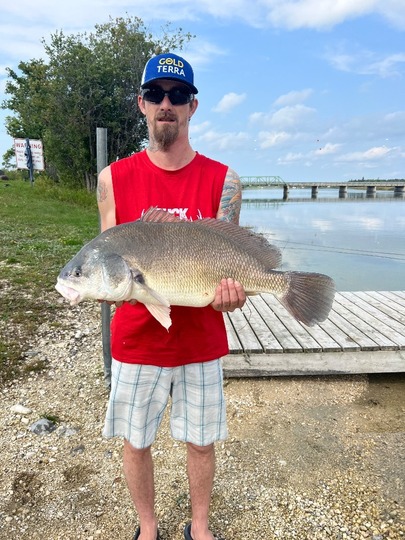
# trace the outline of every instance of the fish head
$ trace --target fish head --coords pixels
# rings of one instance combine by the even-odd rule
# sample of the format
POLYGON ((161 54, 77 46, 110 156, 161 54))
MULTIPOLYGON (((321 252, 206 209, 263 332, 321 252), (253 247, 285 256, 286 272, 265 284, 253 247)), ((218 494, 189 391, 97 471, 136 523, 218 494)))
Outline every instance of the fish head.
POLYGON ((56 290, 69 301, 71 305, 75 305, 85 299, 96 299, 116 301, 131 299, 131 290, 133 282, 131 269, 123 257, 115 253, 106 253, 99 249, 88 249, 84 247, 61 271, 57 279, 56 290))

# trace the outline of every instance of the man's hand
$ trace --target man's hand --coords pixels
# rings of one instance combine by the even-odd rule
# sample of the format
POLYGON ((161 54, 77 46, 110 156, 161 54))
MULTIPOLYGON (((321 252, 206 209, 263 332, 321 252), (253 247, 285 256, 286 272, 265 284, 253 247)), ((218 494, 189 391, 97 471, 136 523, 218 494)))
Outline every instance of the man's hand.
POLYGON ((226 279, 222 279, 220 284, 216 289, 214 300, 211 305, 215 310, 225 312, 231 312, 238 308, 242 308, 246 300, 246 295, 244 290, 240 283, 230 278, 226 279))

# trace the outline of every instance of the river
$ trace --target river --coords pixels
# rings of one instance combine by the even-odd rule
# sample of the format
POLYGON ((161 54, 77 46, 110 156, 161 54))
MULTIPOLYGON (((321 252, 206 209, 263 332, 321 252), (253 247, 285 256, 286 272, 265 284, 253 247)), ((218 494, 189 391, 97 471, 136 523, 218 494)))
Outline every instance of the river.
POLYGON ((395 290, 405 290, 405 197, 394 197, 393 192, 377 191, 376 197, 366 197, 365 191, 349 191, 346 199, 339 199, 337 190, 327 189, 321 190, 317 199, 311 199, 311 189, 291 190, 287 201, 283 201, 282 190, 274 188, 254 188, 243 190, 243 201, 241 215, 241 225, 250 227, 266 236, 271 243, 276 245, 281 249, 283 256, 282 270, 295 270, 321 272, 333 276, 338 291, 395 290))

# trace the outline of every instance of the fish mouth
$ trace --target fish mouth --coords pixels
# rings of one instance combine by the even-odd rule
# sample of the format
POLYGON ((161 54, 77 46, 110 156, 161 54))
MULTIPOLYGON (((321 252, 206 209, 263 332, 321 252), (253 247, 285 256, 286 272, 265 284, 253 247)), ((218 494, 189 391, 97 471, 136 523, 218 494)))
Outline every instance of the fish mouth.
POLYGON ((72 288, 64 285, 58 280, 56 286, 55 284, 55 289, 66 299, 70 302, 70 305, 77 305, 82 299, 82 298, 79 292, 72 288))

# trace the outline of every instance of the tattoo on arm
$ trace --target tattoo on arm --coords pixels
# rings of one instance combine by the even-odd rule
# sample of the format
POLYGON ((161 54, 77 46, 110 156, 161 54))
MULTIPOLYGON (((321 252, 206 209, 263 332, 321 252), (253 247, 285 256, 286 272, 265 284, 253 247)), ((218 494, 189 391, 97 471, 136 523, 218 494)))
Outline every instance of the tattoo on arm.
POLYGON ((107 192, 108 194, 106 183, 100 180, 98 183, 97 188, 97 202, 99 203, 104 202, 107 198, 107 192))
POLYGON ((239 177, 237 173, 231 169, 228 169, 225 180, 222 193, 219 211, 218 212, 218 218, 225 221, 231 221, 239 224, 239 218, 242 200, 241 185, 239 177))

